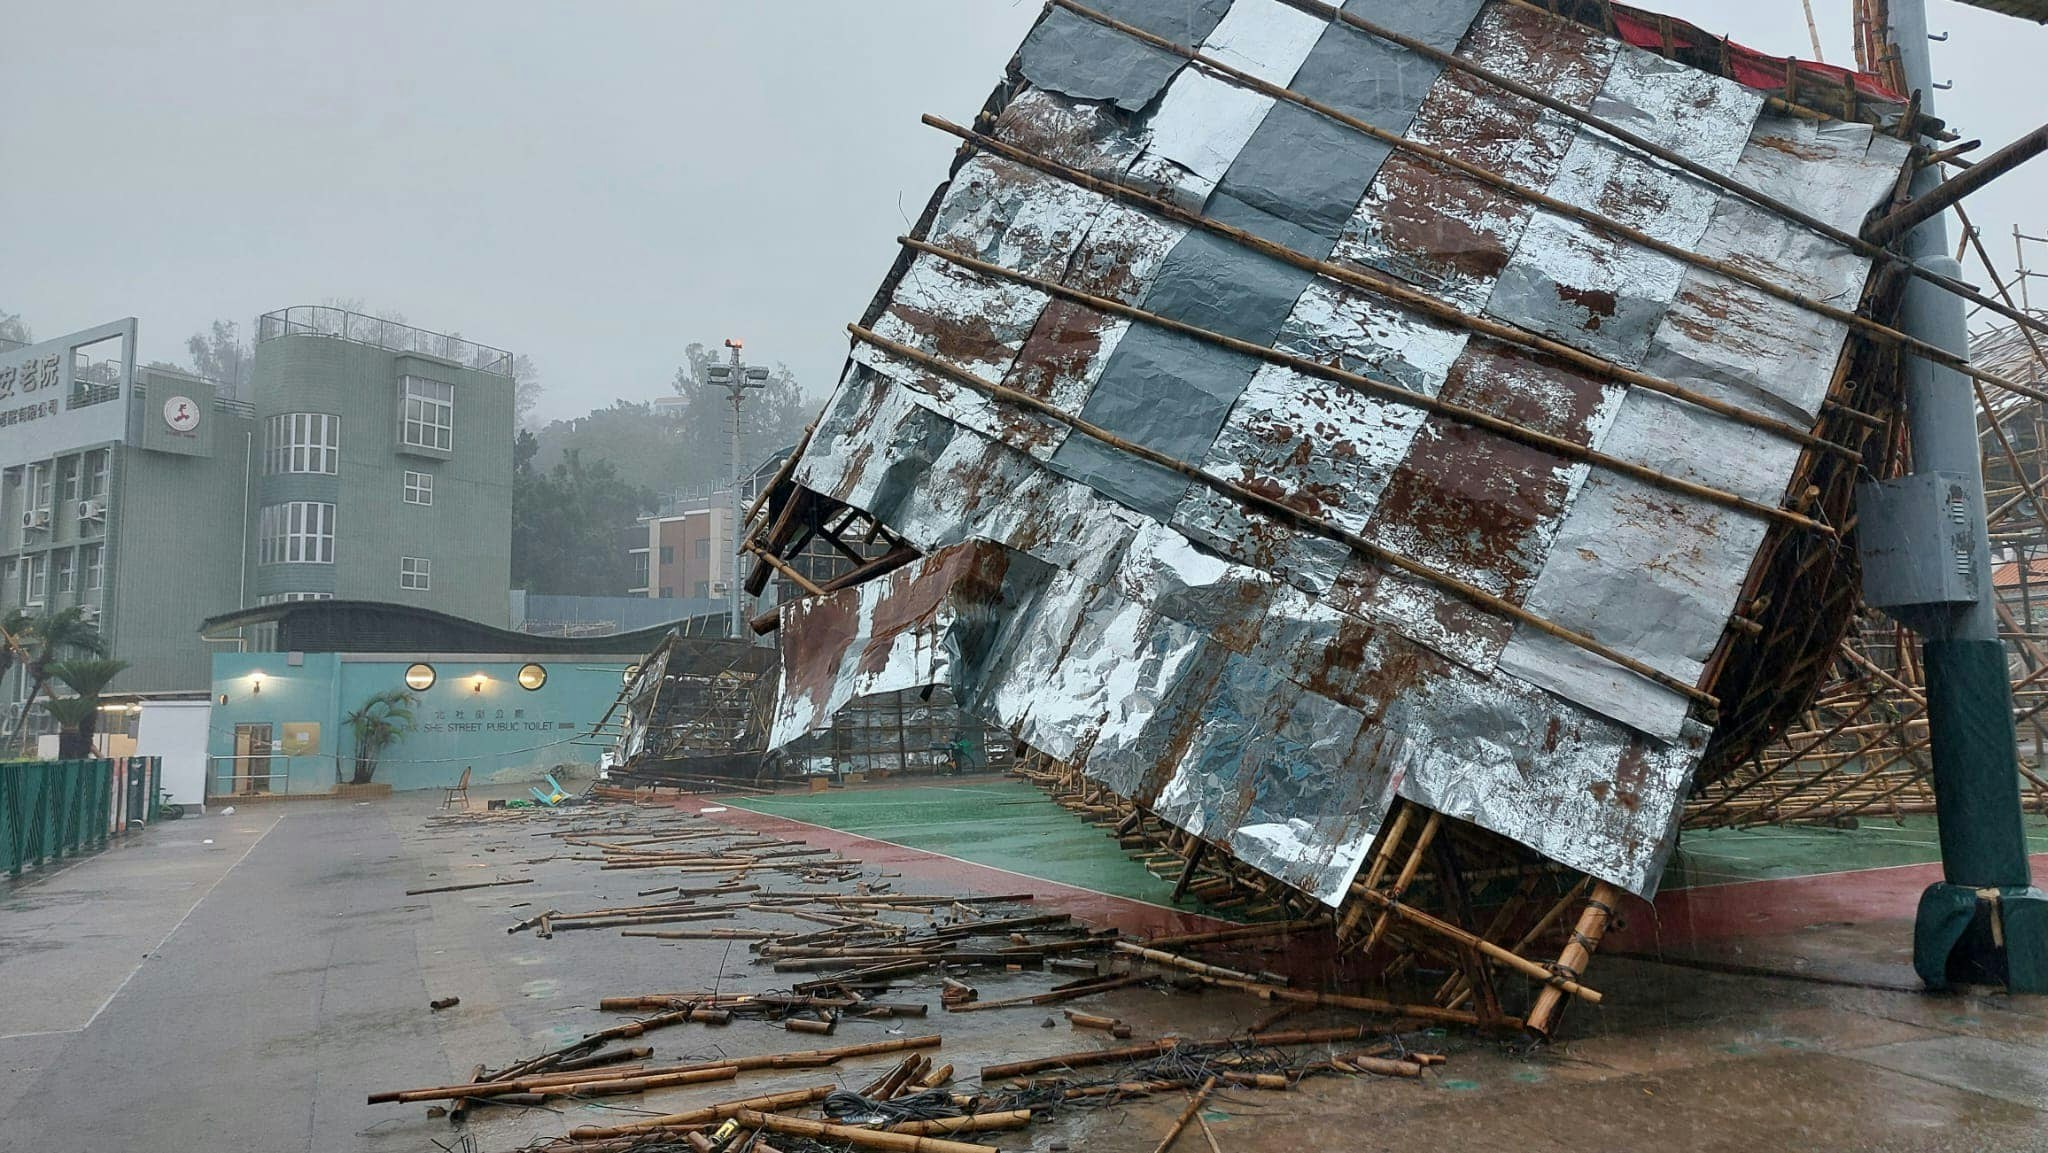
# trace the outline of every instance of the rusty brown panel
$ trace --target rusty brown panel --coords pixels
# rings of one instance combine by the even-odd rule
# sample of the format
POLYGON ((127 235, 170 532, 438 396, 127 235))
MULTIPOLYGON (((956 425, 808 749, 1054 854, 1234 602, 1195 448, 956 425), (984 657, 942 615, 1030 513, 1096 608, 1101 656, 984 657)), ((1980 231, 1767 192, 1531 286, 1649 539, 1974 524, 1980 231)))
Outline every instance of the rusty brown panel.
MULTIPOLYGON (((1366 205, 1381 251, 1374 263, 1423 284, 1490 283, 1508 262, 1532 208, 1525 199, 1404 151, 1397 151, 1384 163, 1366 205)), ((1528 188, 1545 189, 1574 137, 1574 129, 1535 104, 1452 69, 1437 80, 1407 135, 1458 159, 1473 163, 1528 188)), ((1501 68, 1579 107, 1589 104, 1603 83, 1611 53, 1600 37, 1588 30, 1511 3, 1492 7, 1472 31, 1461 54, 1487 66, 1501 68)))
POLYGON ((1397 470, 1379 504, 1370 530, 1373 538, 1403 554, 1517 603, 1526 595, 1547 553, 1550 535, 1563 511, 1573 466, 1561 457, 1480 429, 1434 417, 1424 425, 1409 456, 1397 470))
POLYGON ((1439 398, 1578 444, 1590 446, 1618 402, 1620 386, 1591 377, 1560 363, 1482 342, 1469 343, 1447 378, 1439 398))

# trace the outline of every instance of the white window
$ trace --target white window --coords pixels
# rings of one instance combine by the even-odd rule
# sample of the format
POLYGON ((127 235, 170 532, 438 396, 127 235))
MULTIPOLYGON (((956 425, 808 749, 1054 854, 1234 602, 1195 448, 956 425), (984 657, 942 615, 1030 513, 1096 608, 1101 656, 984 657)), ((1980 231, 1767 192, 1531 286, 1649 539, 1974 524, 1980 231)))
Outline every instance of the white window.
POLYGON ((333 600, 335 595, 330 592, 286 592, 288 593, 265 594, 259 598, 259 605, 333 600))
POLYGON ((51 464, 43 463, 29 466, 30 508, 45 512, 50 511, 53 501, 53 470, 51 464))
POLYGON ((56 591, 60 593, 71 593, 77 591, 77 576, 76 559, 73 549, 66 548, 56 552, 56 591))
POLYGON ((400 569, 400 586, 402 590, 421 591, 429 591, 430 585, 431 562, 429 558, 402 557, 400 569))
POLYGON ((74 503, 80 496, 82 461, 76 457, 66 457, 58 460, 59 480, 59 487, 63 500, 74 503))
POLYGON ((104 580, 104 546, 95 544, 83 546, 83 567, 85 571, 85 589, 89 591, 102 589, 104 580))
POLYGON ((22 562, 21 592, 23 605, 30 607, 40 606, 45 603, 48 566, 48 554, 39 554, 24 558, 22 562))
POLYGON ((419 377, 403 376, 401 441, 404 445, 452 452, 452 433, 454 384, 419 377))
POLYGON ((87 466, 88 473, 87 488, 84 495, 88 498, 95 498, 107 493, 111 450, 100 449, 87 454, 87 466))
POLYGON ((419 505, 433 505, 434 478, 431 473, 418 472, 407 470, 403 473, 404 502, 419 505))
POLYGON ((263 507, 259 513, 259 564, 296 563, 334 563, 335 506, 329 503, 296 501, 263 507))
POLYGON ((268 419, 265 467, 267 473, 308 473, 333 474, 338 471, 339 416, 316 413, 291 413, 274 416, 268 419))

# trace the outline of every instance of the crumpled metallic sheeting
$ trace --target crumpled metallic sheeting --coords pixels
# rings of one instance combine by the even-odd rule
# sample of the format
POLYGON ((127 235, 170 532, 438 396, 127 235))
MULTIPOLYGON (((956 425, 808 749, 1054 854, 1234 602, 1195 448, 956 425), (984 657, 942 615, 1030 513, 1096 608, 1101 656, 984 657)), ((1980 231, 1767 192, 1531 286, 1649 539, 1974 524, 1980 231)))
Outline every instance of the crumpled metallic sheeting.
POLYGON ((670 651, 664 647, 653 660, 643 663, 626 694, 627 706, 624 711, 624 730, 618 746, 620 763, 627 763, 640 755, 646 748, 655 698, 662 686, 670 651))
POLYGON ((980 543, 938 553, 839 595, 783 604, 781 627, 788 631, 770 740, 776 748, 829 726, 832 716, 851 701, 881 693, 944 684, 955 692, 974 679, 973 659, 986 649, 996 628, 991 617, 1022 602, 1030 587, 1043 581, 1047 568, 1000 546, 980 543))
MULTIPOLYGON (((1533 216, 1514 258, 1503 271, 1486 308, 1490 314, 1624 364, 1640 364, 1653 331, 1677 291, 1688 265, 1546 211, 1533 216)), ((1738 84, 1629 47, 1619 54, 1593 109, 1683 156, 1718 170, 1731 170, 1739 159, 1763 98, 1738 84)), ((1582 129, 1546 192, 1569 203, 1595 206, 1610 217, 1673 244, 1689 248, 1703 237, 1718 199, 1715 189, 1587 129, 1582 129)))
MULTIPOLYGON (((790 645, 821 635, 831 661, 798 677, 788 728, 873 686, 939 676, 980 714, 1323 901, 1340 900, 1395 790, 1645 896, 1653 891, 1706 730, 1686 719, 1689 701, 1590 654, 1215 492, 1210 486, 868 355, 847 372, 795 474, 799 483, 875 515, 938 563, 1004 545, 1004 578, 882 604, 838 593, 844 622, 787 620, 790 645)), ((985 282, 928 276, 890 288, 907 341, 1149 446, 1463 579, 1686 680, 1695 678, 1717 642, 1767 522, 1501 439, 1064 301, 1014 309, 985 282), (933 338, 963 324, 1001 333, 993 352, 948 352, 933 338)), ((1675 377, 1774 412, 1807 409, 1839 352, 1841 330, 1728 294, 1725 280, 1571 227, 1497 192, 1394 155, 1367 191, 1356 156, 1320 157, 1275 104, 1250 129, 1252 103, 1184 73, 1177 59, 1054 9, 1022 54, 1028 88, 995 118, 995 133, 1089 171, 1137 182, 1140 149, 1208 182, 1235 147, 1205 210, 1297 248, 1390 269, 1445 299, 1675 377)), ((1791 447, 1722 418, 1489 341, 1471 341, 1355 292, 1124 206, 1068 196, 1019 171, 984 189, 964 166, 935 232, 946 242, 1196 325, 1373 375, 1670 473, 1775 503, 1793 468, 1791 447)), ((1117 17, 1257 63, 1271 78, 1558 195, 1851 307, 1867 270, 1841 253, 1525 102, 1425 68, 1350 29, 1322 27, 1291 78, 1281 76, 1310 29, 1264 0, 1182 6, 1106 0, 1117 17)), ((1864 131, 1756 118, 1756 95, 1513 4, 1493 3, 1459 45, 1476 1, 1352 0, 1367 18, 1430 34, 1502 70, 1786 197, 1868 204, 1888 191, 1904 154, 1864 131)), ((935 579, 920 565, 891 584, 935 579)))
POLYGON ((1328 601, 1336 609, 1396 630, 1400 635, 1478 673, 1490 673, 1512 634, 1511 622, 1438 585, 1357 557, 1349 559, 1328 593, 1328 601))
POLYGON ((1301 292, 1273 344, 1280 351, 1391 383, 1424 396, 1435 396, 1471 339, 1466 330, 1443 326, 1371 294, 1330 281, 1318 280, 1301 292))
POLYGON ((875 481, 868 474, 868 464, 880 469, 890 461, 888 452, 877 462, 877 430, 887 437, 920 409, 909 389, 893 386, 886 376, 849 357, 838 386, 827 399, 811 438, 790 477, 813 492, 864 509, 867 500, 856 500, 856 493, 872 496, 875 481))
POLYGON ((1574 710, 1558 711, 1539 693, 1503 691, 1504 684, 1454 675, 1434 679, 1408 702, 1409 739, 1403 746, 1399 796, 1504 835, 1554 859, 1646 898, 1654 897, 1708 729, 1688 721, 1678 739, 1668 744, 1649 743, 1620 726, 1574 710))
MULTIPOLYGON (((890 302, 873 326, 878 335, 927 353, 992 384, 1003 380, 1050 298, 1039 290, 982 274, 926 254, 919 254, 907 269, 890 302)), ((864 343, 856 346, 855 357, 877 368, 887 355, 864 343)))
POLYGON ((1238 562, 1267 571, 1296 587, 1317 595, 1327 594, 1352 554, 1347 545, 1300 529, 1257 511, 1205 484, 1191 485, 1183 502, 1174 510, 1170 523, 1184 535, 1238 562))
MULTIPOLYGON (((1481 311, 1536 207, 1525 200, 1406 153, 1393 154, 1339 237, 1332 259, 1374 267, 1416 284, 1467 312, 1481 311)), ((1577 123, 1455 69, 1442 74, 1419 109, 1407 137, 1533 188, 1547 188, 1577 133, 1577 123)), ((1614 45, 1590 30, 1517 5, 1496 4, 1481 12, 1459 52, 1475 63, 1528 84, 1574 106, 1586 108, 1602 86, 1614 55, 1614 45)))
POLYGON ((999 139, 1056 162, 1107 179, 1118 179, 1135 155, 1141 141, 1126 116, 1103 104, 1071 99, 1044 88, 1030 88, 1018 94, 1005 105, 988 131, 999 139))
POLYGON ((941 203, 927 239, 933 244, 1045 279, 1059 279, 1099 211, 1109 202, 1104 196, 998 157, 975 155, 956 172, 941 203))
MULTIPOLYGON (((1151 103, 1186 63, 1182 57, 1132 39, 1104 25, 1063 9, 1053 8, 1031 30, 1019 52, 1021 70, 1033 85, 1081 99, 1109 101, 1126 111, 1139 111, 1151 103)), ((1198 0, 1162 5, 1144 0, 1096 0, 1092 7, 1123 22, 1187 46, 1199 45, 1231 6, 1230 0, 1198 0)))
MULTIPOLYGON (((1214 475, 1266 494, 1306 514, 1323 518, 1353 532, 1362 532, 1396 466, 1404 459, 1427 414, 1413 405, 1378 398, 1359 389, 1269 363, 1257 372, 1211 447, 1202 466, 1214 475)), ((1213 510, 1217 504, 1196 494, 1177 511, 1177 521, 1212 537, 1223 526, 1193 521, 1194 509, 1213 510)))
POLYGON ((1146 300, 1168 256, 1189 232, 1189 228, 1113 201, 1103 208, 1071 260, 1065 284, 1077 290, 1132 306, 1146 300))
MULTIPOLYGON (((1817 416, 1847 334, 1847 326, 1717 273, 1693 268, 1653 341, 1645 368, 1700 392, 1797 425, 1810 425, 1817 416)), ((1909 148, 1903 141, 1873 133, 1869 126, 1768 117, 1760 121, 1734 175, 1737 179, 1853 232, 1888 191, 1887 179, 1905 162, 1909 148)), ((1869 260, 1839 244, 1726 193, 1697 252, 1755 271, 1786 287, 1843 308, 1854 308, 1868 275, 1869 260)))

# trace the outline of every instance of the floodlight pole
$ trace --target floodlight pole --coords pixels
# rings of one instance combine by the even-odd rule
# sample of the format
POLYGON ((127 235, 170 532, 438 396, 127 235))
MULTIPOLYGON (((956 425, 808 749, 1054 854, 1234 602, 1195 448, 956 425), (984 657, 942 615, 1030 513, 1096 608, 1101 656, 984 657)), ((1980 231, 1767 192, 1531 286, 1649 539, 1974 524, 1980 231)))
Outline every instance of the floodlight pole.
MULTIPOLYGON (((1913 464, 1916 473, 1941 474, 1952 504, 1944 535, 1915 543, 1945 564, 1975 565, 1976 599, 1917 608, 1912 623, 1922 638, 1931 755, 1944 879, 1923 892, 1915 923, 1914 965, 1925 984, 1940 990, 1956 983, 2003 983, 2016 992, 2048 992, 2048 900, 2032 886, 2018 789, 2017 750, 2006 649, 1997 632, 1977 410, 1973 390, 1962 373, 1908 353, 1902 361, 1913 464)), ((1902 330, 1960 356, 1969 355, 1964 301, 1922 278, 1908 280, 1901 315, 1902 330)), ((1888 31, 1908 87, 1919 95, 1921 114, 1932 117, 1934 89, 1924 0, 1890 0, 1888 31)), ((1905 255, 1946 278, 1961 279, 1962 268, 1951 252, 1945 214, 1937 214, 1913 228, 1904 241, 1905 255)), ((1940 164, 1928 164, 1913 175, 1911 195, 1924 196, 1942 183, 1940 164)))
POLYGON ((724 342, 729 351, 728 365, 711 367, 707 374, 709 382, 728 391, 732 403, 730 434, 732 469, 729 481, 730 511, 730 542, 728 597, 730 614, 729 635, 734 638, 745 637, 746 618, 743 606, 743 549, 741 543, 744 504, 742 494, 745 472, 742 426, 742 401, 746 389, 765 387, 767 369, 750 368, 743 362, 743 340, 729 338, 724 342))

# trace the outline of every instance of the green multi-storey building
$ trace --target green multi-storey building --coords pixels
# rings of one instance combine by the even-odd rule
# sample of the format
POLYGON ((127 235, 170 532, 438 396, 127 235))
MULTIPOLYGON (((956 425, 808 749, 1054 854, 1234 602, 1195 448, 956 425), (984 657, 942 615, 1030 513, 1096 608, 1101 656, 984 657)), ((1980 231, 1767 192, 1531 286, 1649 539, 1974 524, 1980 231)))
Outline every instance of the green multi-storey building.
MULTIPOLYGON (((498 626, 508 617, 514 387, 510 354, 472 342, 328 307, 296 307, 260 317, 249 397, 188 374, 135 365, 136 322, 131 318, 0 354, 0 607, 43 613, 76 605, 99 624, 113 655, 131 664, 116 686, 130 692, 207 690, 211 655, 221 647, 199 637, 200 622, 223 612, 277 601, 339 598, 419 605, 498 626)), ((17 671, 0 688, 12 702, 25 693, 17 671)), ((262 637, 242 637, 236 647, 265 647, 262 637)))

